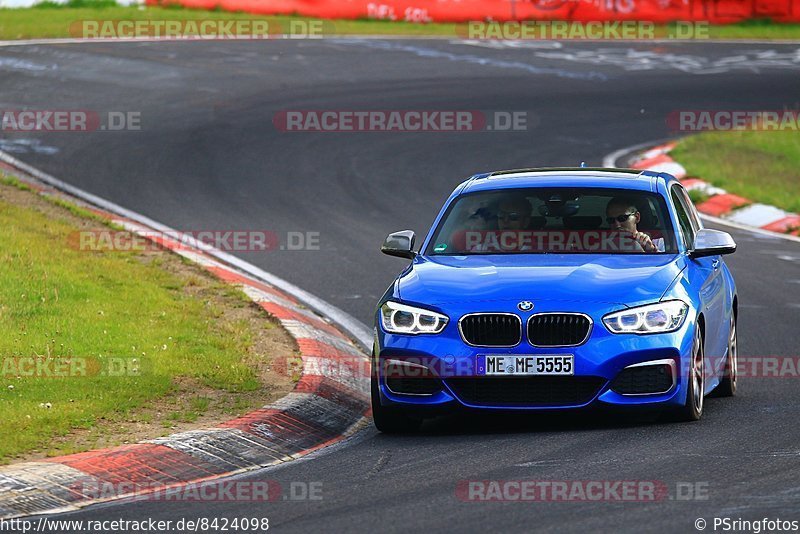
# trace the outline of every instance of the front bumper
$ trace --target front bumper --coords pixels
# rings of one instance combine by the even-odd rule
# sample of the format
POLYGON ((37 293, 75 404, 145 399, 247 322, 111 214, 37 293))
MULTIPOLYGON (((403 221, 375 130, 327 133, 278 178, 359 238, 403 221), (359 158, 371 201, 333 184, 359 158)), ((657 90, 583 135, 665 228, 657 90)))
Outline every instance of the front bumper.
POLYGON ((467 345, 461 338, 455 325, 449 324, 441 334, 411 336, 386 333, 377 323, 373 359, 377 369, 381 405, 400 407, 423 414, 437 414, 464 409, 486 411, 542 411, 583 409, 587 408, 642 407, 660 410, 684 405, 688 383, 688 373, 695 323, 690 315, 679 330, 670 333, 645 335, 613 334, 607 331, 599 317, 593 315, 594 325, 588 340, 579 346, 546 348, 534 347, 525 340, 513 348, 480 348, 467 345), (476 371, 478 357, 486 354, 531 355, 559 355, 570 354, 574 356, 574 372, 572 385, 567 377, 560 381, 535 377, 509 377, 504 380, 529 380, 528 386, 518 382, 508 382, 492 387, 481 381, 494 380, 494 377, 479 376, 476 371), (614 381, 624 369, 644 363, 669 364, 673 373, 668 389, 657 389, 661 393, 623 394, 615 391, 614 381), (427 368, 426 376, 440 384, 436 392, 419 394, 398 393, 387 386, 386 361, 394 365, 403 362, 427 368), (510 387, 525 391, 525 402, 491 401, 493 390, 499 394, 510 387), (538 394, 524 388, 541 388, 554 393, 549 400, 546 393, 538 394), (475 395, 479 389, 488 393, 475 395), (463 387, 469 382, 471 389, 463 387))

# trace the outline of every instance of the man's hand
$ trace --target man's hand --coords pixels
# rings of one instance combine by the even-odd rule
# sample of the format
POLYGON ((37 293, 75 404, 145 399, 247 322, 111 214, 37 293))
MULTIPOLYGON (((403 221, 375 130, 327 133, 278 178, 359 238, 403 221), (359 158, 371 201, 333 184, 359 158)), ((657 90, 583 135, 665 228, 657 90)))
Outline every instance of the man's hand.
POLYGON ((640 245, 645 252, 657 252, 657 248, 650 237, 650 236, 642 232, 637 232, 634 236, 634 238, 640 245))

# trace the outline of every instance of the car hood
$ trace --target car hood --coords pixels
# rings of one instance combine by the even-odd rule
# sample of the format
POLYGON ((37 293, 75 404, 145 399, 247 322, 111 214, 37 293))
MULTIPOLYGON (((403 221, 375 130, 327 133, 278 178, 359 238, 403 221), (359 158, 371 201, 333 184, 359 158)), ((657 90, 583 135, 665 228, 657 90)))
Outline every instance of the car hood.
POLYGON ((684 256, 667 254, 647 255, 566 255, 544 254, 540 255, 489 255, 417 257, 408 270, 398 279, 397 288, 398 296, 404 301, 437 305, 468 302, 513 300, 589 302, 631 306, 658 300, 685 267, 684 256))

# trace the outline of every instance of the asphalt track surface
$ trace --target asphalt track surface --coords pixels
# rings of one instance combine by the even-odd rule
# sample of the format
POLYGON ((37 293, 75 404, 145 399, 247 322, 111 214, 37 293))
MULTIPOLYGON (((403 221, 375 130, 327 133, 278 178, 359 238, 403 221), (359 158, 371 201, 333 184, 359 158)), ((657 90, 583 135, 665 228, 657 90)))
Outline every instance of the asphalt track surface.
MULTIPOLYGON (((471 173, 499 168, 600 163, 604 155, 618 148, 671 135, 663 119, 678 109, 779 109, 797 104, 800 93, 800 45, 782 44, 583 43, 476 46, 465 42, 384 40, 30 45, 0 49, 0 107, 141 111, 142 132, 3 134, 0 146, 24 161, 77 186, 181 230, 258 229, 320 233, 320 250, 236 253, 245 260, 307 289, 370 325, 373 305, 404 263, 377 252, 382 239, 389 231, 410 228, 423 235, 451 188, 471 173), (276 112, 299 109, 357 109, 527 111, 529 129, 515 132, 425 133, 284 133, 271 122, 276 112)), ((443 530, 560 531, 694 531, 695 519, 721 517, 757 519, 764 517, 800 520, 800 378, 743 378, 736 399, 709 399, 703 421, 693 424, 664 424, 614 417, 447 418, 428 422, 420 435, 397 437, 364 430, 347 443, 279 468, 252 473, 240 479, 322 483, 322 500, 261 503, 137 502, 96 506, 58 518, 84 519, 214 517, 268 517, 274 530, 299 532, 443 530), (671 498, 649 503, 487 503, 459 501, 455 490, 460 480, 655 480, 669 487, 671 498), (679 482, 708 491, 706 500, 677 499, 679 482)), ((800 316, 800 244, 742 231, 732 231, 741 249, 727 260, 740 286, 740 356, 797 356, 797 323, 800 316)))

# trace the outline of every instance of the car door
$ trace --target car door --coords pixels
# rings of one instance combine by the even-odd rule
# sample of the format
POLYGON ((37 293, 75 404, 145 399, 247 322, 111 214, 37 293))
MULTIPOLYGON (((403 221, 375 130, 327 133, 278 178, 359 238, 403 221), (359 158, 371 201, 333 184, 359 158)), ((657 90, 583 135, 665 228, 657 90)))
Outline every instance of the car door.
MULTIPOLYGON (((705 321, 706 388, 714 387, 717 382, 714 377, 720 376, 721 367, 724 362, 723 356, 727 347, 723 333, 725 301, 724 278, 722 272, 720 255, 687 260, 691 286, 697 290, 701 308, 705 321)), ((687 250, 693 247, 695 236, 700 227, 699 219, 692 216, 692 210, 689 198, 682 186, 676 184, 671 187, 671 197, 687 250)))

